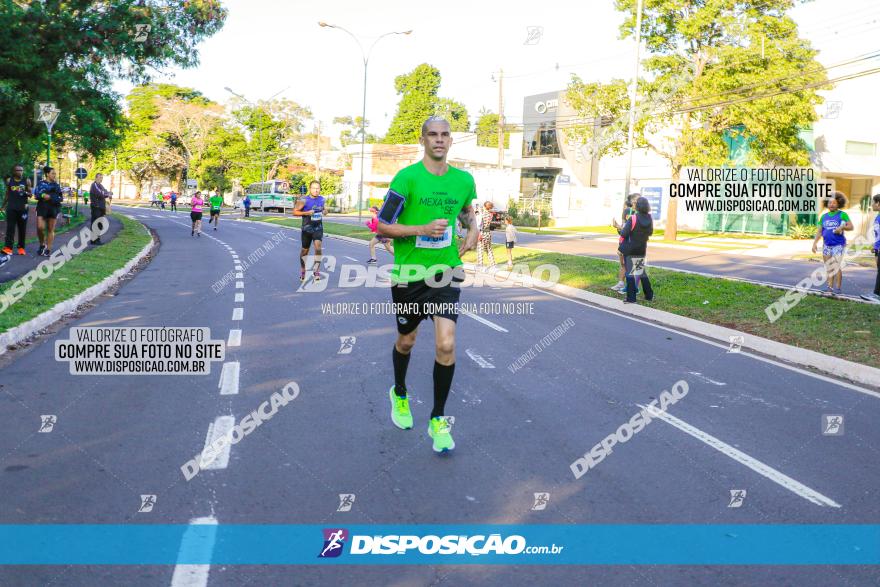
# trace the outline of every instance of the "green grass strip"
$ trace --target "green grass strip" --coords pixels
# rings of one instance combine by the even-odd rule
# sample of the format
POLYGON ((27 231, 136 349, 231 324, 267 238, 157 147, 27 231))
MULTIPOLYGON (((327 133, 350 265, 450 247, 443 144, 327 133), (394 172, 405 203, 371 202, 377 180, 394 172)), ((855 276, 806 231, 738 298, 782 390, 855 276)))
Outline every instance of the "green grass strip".
MULTIPOLYGON (((130 261, 151 240, 141 224, 120 214, 115 213, 111 215, 121 222, 123 226, 114 238, 100 247, 90 247, 54 271, 48 279, 37 279, 29 291, 0 314, 0 332, 4 332, 34 318, 58 304, 79 294, 107 277, 130 261)), ((5 293, 18 280, 14 280, 0 285, 0 294, 5 293)))

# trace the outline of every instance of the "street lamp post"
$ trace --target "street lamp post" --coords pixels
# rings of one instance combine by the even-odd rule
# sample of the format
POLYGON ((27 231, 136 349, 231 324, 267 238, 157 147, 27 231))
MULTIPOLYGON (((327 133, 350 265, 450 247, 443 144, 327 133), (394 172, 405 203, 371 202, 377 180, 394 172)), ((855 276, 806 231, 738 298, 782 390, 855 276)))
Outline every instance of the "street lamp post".
POLYGON ((344 31, 355 40, 361 50, 364 67, 363 94, 361 127, 360 131, 361 137, 361 150, 360 173, 358 200, 358 216, 359 222, 362 218, 362 207, 364 178, 365 154, 365 140, 366 136, 365 132, 366 112, 367 78, 368 63, 372 50, 381 39, 387 36, 394 35, 410 35, 413 30, 401 31, 394 31, 386 33, 377 38, 370 47, 368 52, 364 52, 363 46, 358 38, 352 33, 346 29, 340 26, 331 24, 321 21, 318 26, 338 29, 344 31))
MULTIPOLYGON (((265 155, 263 145, 263 136, 264 118, 262 109, 260 109, 260 117, 259 138, 260 152, 261 174, 261 183, 265 183, 265 155)), ((256 109, 257 107, 254 103, 234 91, 228 87, 223 88, 228 92, 244 101, 256 109)), ((288 89, 289 87, 282 89, 266 100, 269 101, 288 89)))

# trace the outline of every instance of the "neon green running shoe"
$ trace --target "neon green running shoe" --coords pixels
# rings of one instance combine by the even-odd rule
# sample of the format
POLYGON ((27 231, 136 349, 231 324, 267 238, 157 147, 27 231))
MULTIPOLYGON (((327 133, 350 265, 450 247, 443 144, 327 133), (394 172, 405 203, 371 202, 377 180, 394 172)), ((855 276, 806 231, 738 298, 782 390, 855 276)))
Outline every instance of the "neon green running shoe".
POLYGON ((451 429, 448 421, 443 417, 434 417, 429 421, 428 434, 433 440, 433 450, 438 453, 450 451, 456 447, 451 435, 451 429))
POLYGON ((389 391, 389 396, 391 403, 391 419, 395 426, 402 429, 411 429, 413 426, 413 421, 407 397, 400 398, 395 392, 395 386, 392 386, 389 391))

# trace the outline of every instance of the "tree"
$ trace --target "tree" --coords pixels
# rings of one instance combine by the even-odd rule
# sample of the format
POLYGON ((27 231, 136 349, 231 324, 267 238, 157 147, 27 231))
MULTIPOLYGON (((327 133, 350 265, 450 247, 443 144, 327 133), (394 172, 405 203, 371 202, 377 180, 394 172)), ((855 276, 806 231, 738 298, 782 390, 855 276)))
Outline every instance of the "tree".
MULTIPOLYGON (((362 117, 341 116, 333 118, 333 123, 345 126, 340 133, 340 142, 344 148, 351 144, 355 144, 360 143, 360 134, 362 117)), ((375 135, 367 133, 365 143, 375 143, 379 142, 379 138, 375 135)), ((368 119, 364 124, 365 128, 369 126, 368 119)))
MULTIPOLYGON (((638 82, 641 105, 636 108, 636 146, 649 148, 669 160, 675 182, 684 166, 719 166, 728 163, 730 135, 750 140, 748 165, 807 165, 809 160, 807 148, 797 135, 802 127, 816 120, 815 106, 822 101, 816 92, 827 86, 825 71, 815 60, 816 53, 807 41, 798 37, 796 24, 786 13, 797 0, 651 0, 643 15, 641 33, 649 54, 642 66, 651 79, 638 82)), ((573 134, 588 138, 595 124, 603 126, 598 150, 621 151, 628 110, 624 81, 616 80, 609 85, 586 84, 574 78, 565 96, 587 123, 578 124, 573 134)), ((621 30, 623 38, 634 34, 636 0, 616 0, 616 8, 626 14, 621 30)), ((672 199, 668 209, 666 238, 676 239, 677 206, 672 199)))
POLYGON ((428 64, 421 64, 409 73, 400 75, 395 78, 395 88, 401 97, 397 111, 383 142, 387 144, 412 144, 418 142, 421 132, 421 126, 428 117, 435 115, 442 115, 448 120, 453 131, 466 131, 469 127, 467 111, 463 105, 450 99, 437 97, 441 81, 441 75, 437 68, 428 64))
POLYGON ((123 137, 119 130, 124 123, 121 108, 110 86, 115 78, 141 83, 148 81, 152 74, 169 66, 190 67, 198 63, 197 47, 201 41, 217 32, 224 23, 226 12, 218 0, 108 0, 98 3, 87 0, 67 0, 63 2, 0 2, 0 20, 5 24, 0 40, 0 135, 7 144, 0 155, 0 169, 6 169, 12 161, 29 161, 44 151, 45 127, 33 121, 34 104, 39 101, 55 102, 61 113, 53 130, 53 140, 96 155, 114 146, 123 137), (136 26, 148 25, 150 30, 145 39, 136 33, 136 26))
MULTIPOLYGON (((483 146, 497 148, 498 144, 498 127, 499 115, 485 109, 481 109, 477 120, 474 127, 474 131, 477 136, 477 146, 483 146)), ((510 131, 504 130, 504 147, 508 149, 510 136, 510 131)))

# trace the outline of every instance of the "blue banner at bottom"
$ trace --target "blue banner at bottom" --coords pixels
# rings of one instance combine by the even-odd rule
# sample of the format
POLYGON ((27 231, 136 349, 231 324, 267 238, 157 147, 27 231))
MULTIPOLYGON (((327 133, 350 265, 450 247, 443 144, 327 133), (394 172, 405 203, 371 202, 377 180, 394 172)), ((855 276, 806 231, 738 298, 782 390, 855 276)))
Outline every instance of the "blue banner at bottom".
POLYGON ((210 522, 184 525, 0 525, 0 565, 160 565, 183 564, 260 565, 371 564, 614 565, 880 565, 880 525, 344 525, 219 525, 210 522))

